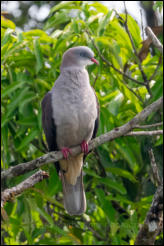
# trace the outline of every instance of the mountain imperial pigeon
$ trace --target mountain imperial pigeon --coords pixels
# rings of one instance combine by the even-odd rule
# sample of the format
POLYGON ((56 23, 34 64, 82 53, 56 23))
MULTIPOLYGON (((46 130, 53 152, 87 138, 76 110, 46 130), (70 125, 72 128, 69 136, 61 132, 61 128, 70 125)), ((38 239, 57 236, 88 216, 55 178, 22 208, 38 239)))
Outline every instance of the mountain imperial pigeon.
POLYGON ((54 151, 61 150, 63 154, 64 159, 59 161, 56 165, 57 170, 59 173, 62 181, 63 191, 64 206, 67 212, 71 215, 79 215, 85 212, 86 208, 86 201, 83 183, 83 176, 82 172, 83 160, 88 152, 88 142, 95 137, 98 127, 99 110, 98 101, 94 90, 90 85, 88 72, 85 67, 94 63, 98 64, 98 61, 94 58, 94 54, 91 49, 85 46, 78 46, 76 47, 70 48, 64 53, 60 70, 60 74, 51 90, 45 96, 42 101, 42 123, 49 149, 49 151, 54 151), (82 153, 75 156, 71 156, 70 148, 78 145, 81 145, 82 153))

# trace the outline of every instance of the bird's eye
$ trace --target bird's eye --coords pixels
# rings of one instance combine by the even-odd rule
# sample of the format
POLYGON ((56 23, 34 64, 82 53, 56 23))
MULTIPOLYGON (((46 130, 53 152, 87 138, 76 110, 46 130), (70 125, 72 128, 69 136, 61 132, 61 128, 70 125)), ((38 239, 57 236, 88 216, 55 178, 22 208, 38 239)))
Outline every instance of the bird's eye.
POLYGON ((81 51, 80 56, 85 57, 86 57, 86 55, 83 51, 82 53, 81 51))

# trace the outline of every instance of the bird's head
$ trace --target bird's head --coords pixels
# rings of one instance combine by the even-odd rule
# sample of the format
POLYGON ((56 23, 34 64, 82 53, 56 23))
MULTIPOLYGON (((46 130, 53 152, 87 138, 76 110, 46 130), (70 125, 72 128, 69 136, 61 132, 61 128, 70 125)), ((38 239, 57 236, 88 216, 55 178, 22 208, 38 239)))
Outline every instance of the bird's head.
POLYGON ((88 47, 84 46, 78 46, 68 49, 64 54, 62 60, 61 68, 76 67, 82 67, 82 68, 88 65, 92 65, 94 63, 99 64, 97 60, 94 58, 94 54, 92 50, 88 47))

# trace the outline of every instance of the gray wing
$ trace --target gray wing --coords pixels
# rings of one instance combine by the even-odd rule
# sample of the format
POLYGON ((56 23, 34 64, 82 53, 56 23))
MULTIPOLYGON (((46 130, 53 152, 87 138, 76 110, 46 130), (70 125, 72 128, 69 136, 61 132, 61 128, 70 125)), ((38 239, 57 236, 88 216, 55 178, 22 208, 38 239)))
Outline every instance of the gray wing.
MULTIPOLYGON (((41 105, 42 109, 42 125, 46 138, 46 139, 48 146, 49 151, 54 151, 58 150, 58 149, 56 141, 56 129, 54 121, 52 117, 52 113, 51 96, 51 91, 49 91, 45 96, 42 101, 41 105)), ((55 163, 57 170, 58 172, 59 170, 59 164, 57 163, 55 163)))
MULTIPOLYGON (((91 140, 92 138, 93 140, 96 136, 98 130, 99 124, 100 112, 100 108, 97 96, 96 95, 94 88, 92 87, 94 93, 96 98, 97 108, 97 118, 96 118, 93 132, 91 140)), ((87 155, 84 155, 83 161, 84 159, 85 161, 85 159, 87 155)), ((90 150, 89 153, 91 152, 90 150)))
POLYGON ((93 132, 92 139, 95 138, 97 133, 99 124, 100 112, 100 108, 97 96, 96 95, 94 88, 92 87, 94 93, 96 98, 97 106, 97 117, 95 121, 95 124, 93 132))

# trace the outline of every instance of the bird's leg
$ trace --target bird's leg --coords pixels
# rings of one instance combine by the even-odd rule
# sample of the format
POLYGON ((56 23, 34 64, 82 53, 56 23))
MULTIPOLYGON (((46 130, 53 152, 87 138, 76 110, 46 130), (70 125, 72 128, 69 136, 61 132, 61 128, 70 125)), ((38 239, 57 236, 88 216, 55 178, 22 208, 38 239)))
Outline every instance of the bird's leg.
POLYGON ((88 144, 84 139, 81 144, 81 148, 83 153, 86 154, 88 153, 88 144))
POLYGON ((67 159, 68 159, 69 155, 70 153, 71 155, 71 150, 69 148, 65 147, 61 148, 62 153, 64 158, 67 159))

